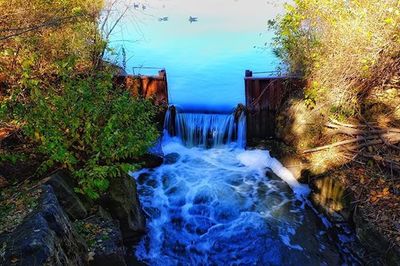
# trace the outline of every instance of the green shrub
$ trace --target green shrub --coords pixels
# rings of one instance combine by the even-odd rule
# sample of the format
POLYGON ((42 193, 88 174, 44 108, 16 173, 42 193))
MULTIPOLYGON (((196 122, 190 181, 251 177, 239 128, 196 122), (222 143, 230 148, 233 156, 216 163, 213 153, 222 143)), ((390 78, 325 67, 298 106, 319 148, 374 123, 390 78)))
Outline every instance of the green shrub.
POLYGON ((127 173, 134 166, 124 163, 127 159, 137 158, 144 154, 157 138, 157 130, 153 119, 155 112, 154 106, 147 100, 132 97, 128 92, 113 88, 112 75, 106 71, 97 71, 88 76, 72 77, 65 75, 60 82, 60 87, 44 91, 36 87, 31 87, 31 105, 27 107, 23 120, 27 122, 22 130, 37 143, 38 152, 44 155, 46 159, 39 170, 43 173, 50 168, 59 167, 70 169, 79 184, 77 191, 95 199, 108 188, 109 182, 108 178, 115 178, 127 173))
MULTIPOLYGON (((33 147, 35 153, 41 154, 44 161, 38 171, 38 175, 44 174, 51 170, 62 168, 70 170, 78 183, 77 191, 95 199, 109 187, 109 178, 115 178, 128 172, 133 166, 124 162, 142 156, 156 139, 158 133, 154 124, 155 107, 147 100, 133 97, 126 91, 113 88, 112 70, 106 68, 102 62, 104 51, 108 50, 106 37, 109 35, 101 30, 101 15, 107 1, 99 0, 70 0, 50 1, 34 0, 30 1, 18 0, 16 1, 0 1, 0 12, 6 15, 0 17, 0 23, 5 36, 0 41, 0 126, 21 128, 24 138, 18 145, 18 151, 27 153, 25 146, 33 147)), ((30 156, 17 157, 15 150, 0 146, 0 163, 5 161, 14 163, 30 156)))

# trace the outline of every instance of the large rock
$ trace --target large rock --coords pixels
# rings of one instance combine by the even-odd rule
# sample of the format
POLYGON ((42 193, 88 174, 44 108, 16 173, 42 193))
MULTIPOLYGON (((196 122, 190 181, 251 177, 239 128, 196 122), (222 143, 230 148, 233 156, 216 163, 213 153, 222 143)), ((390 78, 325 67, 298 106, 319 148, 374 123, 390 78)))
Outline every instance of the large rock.
POLYGON ((65 211, 69 216, 73 220, 86 218, 87 214, 87 211, 85 207, 78 196, 73 189, 74 185, 70 175, 63 171, 59 171, 49 177, 46 183, 52 186, 59 202, 65 211))
POLYGON ((120 161, 120 162, 132 164, 137 164, 144 168, 155 168, 163 164, 164 157, 164 153, 162 149, 161 141, 160 137, 154 144, 153 146, 148 149, 147 153, 139 157, 132 158, 128 158, 120 161))
POLYGON ((86 246, 81 237, 77 234, 68 217, 60 206, 51 186, 46 185, 42 187, 43 192, 37 209, 29 216, 12 232, 0 235, 0 265, 52 265, 84 265, 87 263, 86 256, 86 246))
POLYGON ((89 261, 90 266, 106 266, 110 265, 115 266, 126 266, 125 258, 126 252, 121 233, 118 224, 109 219, 95 215, 84 221, 86 228, 93 228, 95 235, 91 236, 92 239, 91 243, 93 244, 89 247, 90 253, 89 251, 90 256, 89 261))
POLYGON ((101 198, 100 205, 110 213, 113 218, 119 221, 121 231, 125 241, 127 243, 136 241, 145 231, 145 217, 141 208, 137 194, 136 183, 129 175, 124 175, 123 177, 117 178, 111 178, 110 183, 109 192, 101 198))
POLYGON ((162 140, 160 137, 153 146, 149 148, 148 153, 143 156, 139 159, 142 161, 142 166, 145 168, 155 168, 159 166, 163 163, 164 157, 164 153, 162 149, 162 140))
POLYGON ((164 164, 173 164, 180 160, 180 155, 177 153, 169 153, 171 154, 167 154, 164 158, 164 164))
POLYGON ((140 163, 143 168, 154 168, 158 167, 163 163, 164 159, 164 158, 155 154, 151 154, 150 153, 146 154, 140 158, 140 163))

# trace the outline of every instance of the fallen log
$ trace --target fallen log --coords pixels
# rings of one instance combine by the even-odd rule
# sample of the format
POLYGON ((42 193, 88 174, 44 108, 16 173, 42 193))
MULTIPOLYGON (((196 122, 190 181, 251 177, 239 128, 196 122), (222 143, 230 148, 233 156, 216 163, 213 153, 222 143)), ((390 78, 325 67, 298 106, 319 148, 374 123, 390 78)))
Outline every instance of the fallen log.
POLYGON ((369 146, 373 146, 381 144, 383 144, 383 141, 381 139, 377 139, 375 140, 369 141, 365 143, 360 144, 349 147, 348 146, 348 150, 356 151, 369 146))
POLYGON ((365 128, 368 126, 364 125, 360 125, 362 124, 357 125, 344 123, 338 121, 334 119, 330 119, 331 122, 338 125, 345 127, 354 128, 365 128))

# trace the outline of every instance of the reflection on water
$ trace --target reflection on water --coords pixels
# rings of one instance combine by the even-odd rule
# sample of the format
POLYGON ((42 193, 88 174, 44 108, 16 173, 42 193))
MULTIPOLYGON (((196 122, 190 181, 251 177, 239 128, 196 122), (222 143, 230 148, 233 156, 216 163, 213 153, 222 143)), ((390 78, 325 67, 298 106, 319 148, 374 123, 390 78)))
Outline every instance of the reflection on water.
MULTIPOLYGON (((170 103, 186 107, 201 106, 201 109, 231 109, 239 103, 244 103, 244 70, 249 69, 257 71, 274 70, 278 63, 269 46, 264 45, 272 39, 272 34, 267 31, 267 22, 282 10, 282 0, 276 1, 272 4, 264 0, 151 0, 145 1, 119 0, 124 2, 117 9, 123 10, 125 5, 132 7, 111 35, 111 45, 120 56, 119 62, 123 61, 121 57, 123 47, 126 53, 126 68, 128 72, 133 73, 133 67, 141 66, 166 68, 168 76, 170 103)), ((144 69, 135 69, 135 73, 152 74, 152 70, 144 69)))

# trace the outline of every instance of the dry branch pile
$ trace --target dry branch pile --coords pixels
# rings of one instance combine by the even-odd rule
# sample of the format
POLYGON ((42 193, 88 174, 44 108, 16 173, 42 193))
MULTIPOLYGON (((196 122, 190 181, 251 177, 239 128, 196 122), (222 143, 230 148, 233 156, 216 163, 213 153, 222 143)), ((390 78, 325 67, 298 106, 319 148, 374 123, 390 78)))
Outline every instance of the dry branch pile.
POLYGON ((327 145, 306 150, 303 151, 304 154, 316 152, 336 147, 341 147, 353 160, 358 157, 362 157, 368 160, 372 160, 386 168, 392 172, 396 172, 400 173, 400 157, 399 153, 400 149, 400 128, 379 127, 376 123, 371 123, 365 122, 364 124, 356 125, 343 123, 334 120, 324 125, 331 130, 330 134, 332 135, 343 134, 352 138, 327 145))

